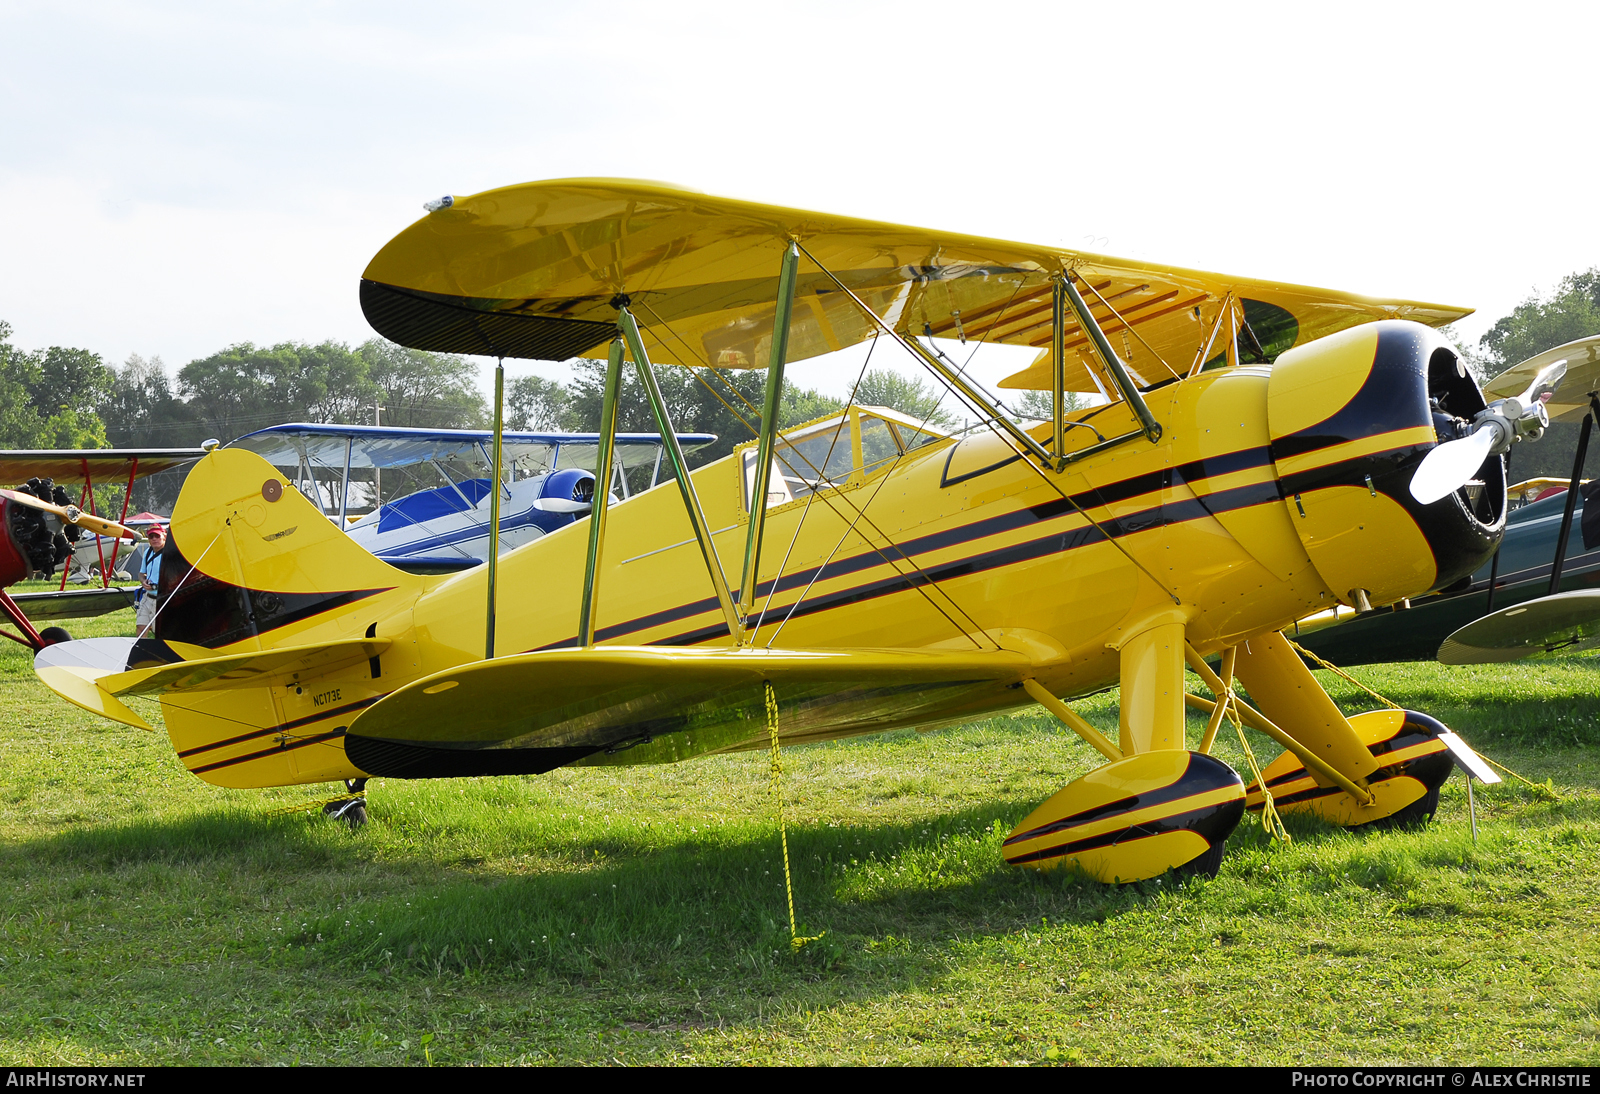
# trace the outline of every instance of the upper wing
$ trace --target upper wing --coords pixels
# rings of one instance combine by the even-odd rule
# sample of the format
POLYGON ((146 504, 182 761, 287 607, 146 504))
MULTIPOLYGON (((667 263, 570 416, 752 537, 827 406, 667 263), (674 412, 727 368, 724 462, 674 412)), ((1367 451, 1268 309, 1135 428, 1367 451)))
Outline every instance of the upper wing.
POLYGON ((139 478, 191 462, 205 455, 204 449, 163 448, 155 449, 41 450, 0 450, 0 484, 15 484, 32 477, 50 477, 58 483, 83 483, 87 480, 109 483, 127 480, 130 474, 139 478))
POLYGON ((1031 700, 1016 686, 1030 671, 1030 659, 1018 653, 927 650, 787 650, 612 646, 544 651, 471 663, 413 682, 361 713, 349 727, 345 746, 352 761, 369 774, 398 777, 439 777, 540 772, 580 760, 604 763, 667 762, 708 752, 765 746, 767 735, 764 682, 772 682, 779 705, 782 740, 789 743, 953 721, 1031 700))
MULTIPOLYGON (((795 239, 897 331, 1043 347, 1051 340, 1051 277, 1072 268, 1091 286, 1086 296, 1109 333, 1128 328, 1151 345, 1128 344, 1136 365, 1150 383, 1166 375, 1159 358, 1186 372, 1224 301, 1247 299, 1257 307, 1257 337, 1279 350, 1359 323, 1384 318, 1408 318, 1439 326, 1469 313, 1468 309, 1398 300, 1378 300, 1325 290, 1215 274, 1073 251, 756 204, 651 183, 624 180, 576 179, 518 185, 457 199, 398 234, 368 265, 361 286, 362 307, 375 330, 403 344, 423 349, 554 360, 595 353, 616 334, 614 298, 626 293, 657 361, 723 367, 766 366, 781 254, 795 239)), ((862 341, 876 330, 827 274, 802 258, 787 357, 798 361, 862 341)), ((1081 348, 1087 339, 1073 327, 1067 331, 1069 348, 1081 348)))

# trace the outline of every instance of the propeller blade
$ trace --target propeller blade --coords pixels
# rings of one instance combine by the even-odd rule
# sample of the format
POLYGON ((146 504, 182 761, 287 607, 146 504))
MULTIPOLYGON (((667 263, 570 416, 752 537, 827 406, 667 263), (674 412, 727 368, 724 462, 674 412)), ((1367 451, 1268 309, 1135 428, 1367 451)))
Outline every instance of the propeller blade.
POLYGON ((1558 389, 1566 374, 1568 367, 1568 361, 1562 358, 1540 370, 1528 387, 1517 399, 1525 408, 1547 394, 1552 394, 1558 389))
POLYGON ((533 504, 534 508, 547 512, 564 513, 588 513, 592 507, 592 503, 558 498, 541 498, 535 500, 533 504))
POLYGON ((1413 497, 1421 504, 1430 504, 1447 496, 1471 480, 1493 449, 1496 433, 1493 428, 1480 428, 1470 435, 1441 444, 1428 453, 1413 475, 1410 488, 1413 497))
POLYGON ((137 540, 144 538, 138 531, 118 523, 83 512, 74 506, 63 507, 43 501, 28 493, 0 488, 0 496, 18 504, 55 515, 66 524, 72 524, 98 534, 137 540))
POLYGON ((1440 646, 1437 660, 1448 665, 1492 663, 1516 660, 1536 654, 1584 650, 1600 643, 1600 591, 1584 590, 1557 594, 1528 601, 1480 618, 1452 633, 1440 646))

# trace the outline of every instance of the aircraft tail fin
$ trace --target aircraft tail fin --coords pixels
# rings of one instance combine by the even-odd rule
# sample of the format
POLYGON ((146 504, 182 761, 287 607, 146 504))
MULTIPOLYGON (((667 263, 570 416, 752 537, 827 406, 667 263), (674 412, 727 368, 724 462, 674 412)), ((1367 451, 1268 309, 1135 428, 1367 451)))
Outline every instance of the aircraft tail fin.
POLYGON ((340 619, 358 636, 370 620, 393 610, 381 601, 396 597, 408 607, 423 587, 424 580, 388 565, 354 542, 311 501, 285 482, 277 470, 254 452, 220 448, 199 461, 191 471, 176 504, 162 564, 160 606, 154 636, 215 649, 308 621, 340 619), (365 600, 378 612, 342 610, 365 600))

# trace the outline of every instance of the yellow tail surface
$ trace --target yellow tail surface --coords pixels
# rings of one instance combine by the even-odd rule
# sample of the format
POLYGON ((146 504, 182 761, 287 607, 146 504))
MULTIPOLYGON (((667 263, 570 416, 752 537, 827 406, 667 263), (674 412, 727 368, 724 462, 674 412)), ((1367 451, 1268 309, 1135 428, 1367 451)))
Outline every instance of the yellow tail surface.
POLYGON ((202 459, 191 472, 174 508, 168 552, 163 558, 162 595, 154 635, 191 662, 202 647, 213 656, 300 647, 352 646, 362 639, 376 639, 373 656, 312 657, 266 679, 260 685, 167 690, 160 699, 167 727, 179 756, 193 773, 218 785, 253 788, 360 776, 344 754, 343 733, 356 714, 419 673, 412 609, 426 581, 385 564, 348 538, 315 504, 286 483, 275 468, 253 452, 223 448, 202 459))
POLYGON ((252 451, 220 448, 196 463, 174 507, 170 530, 173 543, 187 560, 214 579, 238 586, 284 593, 326 593, 361 588, 421 589, 421 580, 389 566, 349 539, 317 506, 284 481, 278 470, 252 451))

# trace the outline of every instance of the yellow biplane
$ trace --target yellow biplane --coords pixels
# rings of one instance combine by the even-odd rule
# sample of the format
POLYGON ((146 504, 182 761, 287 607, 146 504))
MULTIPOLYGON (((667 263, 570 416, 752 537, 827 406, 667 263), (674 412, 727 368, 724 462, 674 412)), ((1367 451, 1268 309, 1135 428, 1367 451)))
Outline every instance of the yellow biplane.
POLYGON ((1464 309, 1351 295, 735 201, 652 183, 568 179, 439 200, 375 256, 361 282, 361 305, 378 332, 415 348, 516 358, 606 360, 602 436, 613 434, 621 372, 631 359, 665 438, 676 433, 654 379, 657 365, 686 366, 714 386, 722 369, 767 368, 765 406, 749 409, 754 441, 691 475, 669 444, 677 481, 631 497, 470 572, 431 578, 401 573, 359 549, 254 453, 223 448, 197 463, 174 509, 154 639, 69 642, 40 653, 36 671, 62 697, 120 722, 148 727, 129 701, 156 696, 177 754, 195 775, 222 786, 537 773, 568 764, 621 766, 963 721, 1038 701, 1103 754, 1106 762, 1047 801, 1005 841, 1008 860, 1130 882, 1174 868, 1216 871, 1226 837, 1249 808, 1307 809, 1345 826, 1431 817, 1459 739, 1426 714, 1386 709, 1346 719, 1280 631, 1319 607, 1392 603, 1452 583, 1495 550, 1506 511, 1501 450, 1536 425, 1538 398, 1491 408, 1437 327, 1464 309), (861 405, 780 435, 775 424, 786 366, 875 337, 896 344, 923 364, 981 424, 954 436, 900 414, 861 405), (1037 362, 1001 385, 1050 392, 1051 421, 1020 425, 923 336, 1038 347, 1037 362), (1237 717, 1286 749, 1251 785, 1209 753, 1220 724, 1237 717), (1121 682, 1120 733, 1110 740, 1064 701, 1121 682), (1458 458, 1488 414, 1512 430, 1463 472, 1458 458), (1185 706, 1210 713, 1202 739, 1186 740, 1185 706), (1091 410, 1065 409, 1073 390, 1104 396, 1091 410), (1186 691, 1186 665, 1206 683, 1210 697, 1186 691))

